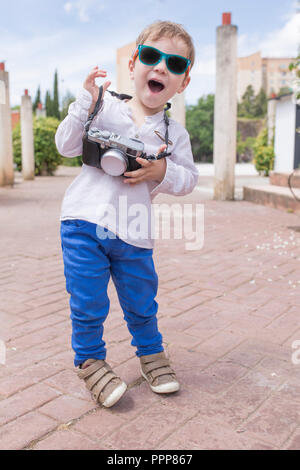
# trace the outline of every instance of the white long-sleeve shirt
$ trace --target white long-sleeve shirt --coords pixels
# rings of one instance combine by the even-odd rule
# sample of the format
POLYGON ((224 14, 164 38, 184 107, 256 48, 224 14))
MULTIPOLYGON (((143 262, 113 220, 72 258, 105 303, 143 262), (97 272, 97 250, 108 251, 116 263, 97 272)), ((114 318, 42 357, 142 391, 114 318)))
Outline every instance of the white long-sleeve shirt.
MULTIPOLYGON (((123 184, 124 176, 110 176, 100 169, 83 164, 80 173, 66 190, 61 209, 60 220, 75 219, 82 219, 107 228, 127 243, 144 248, 154 248, 154 220, 151 202, 158 193, 165 193, 175 195, 184 195, 192 192, 198 180, 198 171, 194 164, 189 135, 185 128, 174 120, 170 118, 169 131, 169 140, 173 143, 167 148, 171 155, 166 158, 166 171, 163 181, 159 183, 155 181, 144 181, 135 185, 123 184)), ((165 133, 165 124, 162 111, 150 116, 146 116, 144 124, 138 128, 133 119, 131 108, 123 101, 105 92, 103 107, 94 119, 91 126, 110 131, 120 135, 141 140, 144 144, 144 150, 148 155, 157 153, 159 147, 164 143, 154 131, 158 131, 164 139, 165 133)), ((74 157, 82 154, 82 138, 90 107, 92 103, 92 95, 83 88, 79 93, 75 102, 70 105, 67 117, 60 124, 57 130, 55 138, 57 148, 61 155, 68 157, 74 157)))

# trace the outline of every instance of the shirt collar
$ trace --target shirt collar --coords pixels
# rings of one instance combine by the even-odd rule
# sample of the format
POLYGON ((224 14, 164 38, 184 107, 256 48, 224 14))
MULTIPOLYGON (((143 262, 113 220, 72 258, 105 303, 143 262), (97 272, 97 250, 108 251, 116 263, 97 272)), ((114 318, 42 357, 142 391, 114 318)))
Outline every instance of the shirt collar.
MULTIPOLYGON (((152 115, 145 116, 145 122, 148 123, 157 123, 163 120, 164 118, 164 111, 160 111, 152 115)), ((132 119, 132 112, 131 108, 127 105, 125 101, 120 101, 121 104, 123 108, 127 115, 129 115, 132 119)))

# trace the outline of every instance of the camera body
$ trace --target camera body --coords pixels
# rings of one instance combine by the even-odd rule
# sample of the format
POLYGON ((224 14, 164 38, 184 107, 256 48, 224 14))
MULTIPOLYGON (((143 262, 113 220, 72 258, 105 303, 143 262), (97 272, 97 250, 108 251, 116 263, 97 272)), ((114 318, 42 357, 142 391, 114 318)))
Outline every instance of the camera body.
POLYGON ((141 141, 116 134, 107 130, 100 130, 93 126, 83 137, 83 148, 82 159, 85 164, 99 168, 100 168, 108 174, 112 176, 119 176, 126 172, 133 171, 142 168, 140 164, 136 162, 136 157, 143 157, 144 153, 144 145, 141 141))

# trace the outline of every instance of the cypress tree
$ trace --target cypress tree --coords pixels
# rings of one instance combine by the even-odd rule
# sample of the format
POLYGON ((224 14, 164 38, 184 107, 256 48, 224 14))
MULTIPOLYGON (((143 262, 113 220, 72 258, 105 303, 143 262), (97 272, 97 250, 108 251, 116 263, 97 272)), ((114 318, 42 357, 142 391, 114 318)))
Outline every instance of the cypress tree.
POLYGON ((40 90, 40 86, 39 84, 37 91, 35 99, 33 103, 33 111, 35 112, 38 106, 38 103, 41 102, 41 95, 40 90))
POLYGON ((49 92, 47 89, 46 94, 45 101, 46 113, 47 117, 53 116, 53 111, 52 100, 49 92))
POLYGON ((58 85, 58 77, 57 70, 55 70, 54 81, 53 101, 53 106, 52 110, 53 116, 59 119, 60 118, 59 105, 58 85))

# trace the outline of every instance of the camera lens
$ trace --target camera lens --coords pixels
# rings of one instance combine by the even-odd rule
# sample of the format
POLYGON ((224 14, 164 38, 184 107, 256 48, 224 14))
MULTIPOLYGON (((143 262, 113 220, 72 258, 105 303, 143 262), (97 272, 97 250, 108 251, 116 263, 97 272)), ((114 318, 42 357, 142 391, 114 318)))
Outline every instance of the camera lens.
POLYGON ((107 150, 102 156, 101 161, 101 167, 104 172, 112 176, 119 176, 123 174, 127 169, 128 160, 126 155, 121 151, 117 149, 112 149, 107 150))

